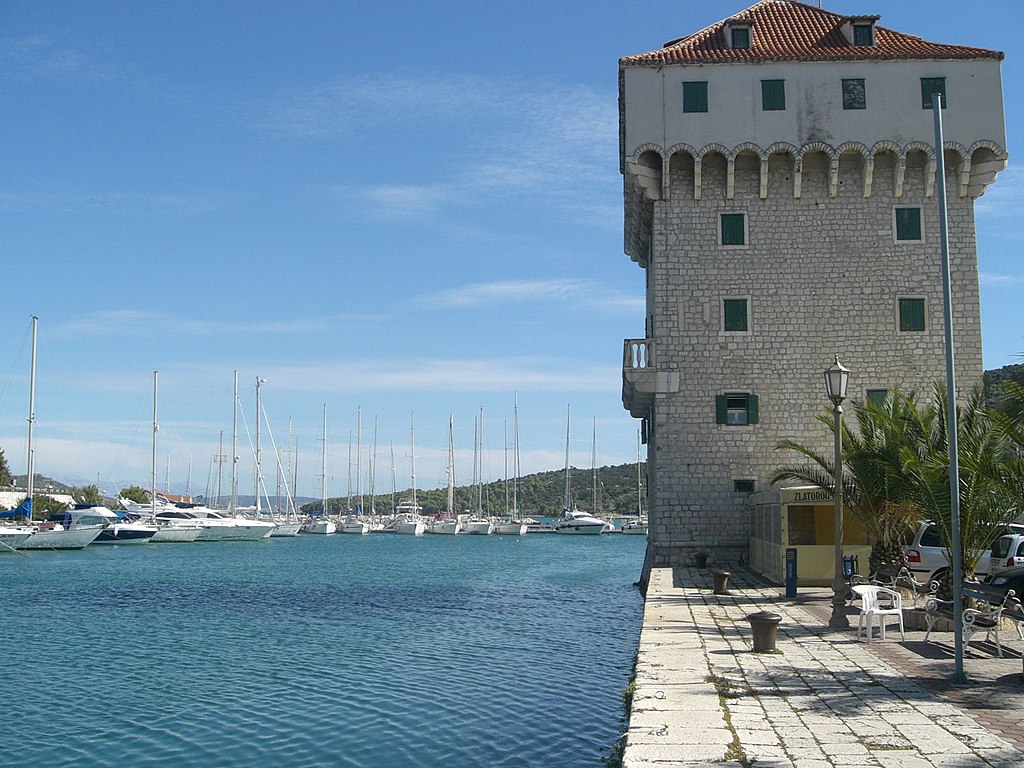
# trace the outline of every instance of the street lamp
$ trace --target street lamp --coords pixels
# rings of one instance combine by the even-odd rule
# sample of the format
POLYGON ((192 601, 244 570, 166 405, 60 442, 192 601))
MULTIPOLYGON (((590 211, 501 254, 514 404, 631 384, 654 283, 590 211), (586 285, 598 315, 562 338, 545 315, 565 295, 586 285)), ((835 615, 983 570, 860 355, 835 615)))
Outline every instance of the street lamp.
POLYGON ((833 365, 824 371, 824 376, 827 394, 834 406, 834 450, 835 480, 834 501, 835 505, 834 522, 834 567, 832 611, 828 626, 836 628, 848 628, 850 624, 845 611, 846 593, 846 586, 843 569, 843 482, 842 447, 842 401, 846 399, 850 373, 849 369, 842 366, 836 353, 833 365))

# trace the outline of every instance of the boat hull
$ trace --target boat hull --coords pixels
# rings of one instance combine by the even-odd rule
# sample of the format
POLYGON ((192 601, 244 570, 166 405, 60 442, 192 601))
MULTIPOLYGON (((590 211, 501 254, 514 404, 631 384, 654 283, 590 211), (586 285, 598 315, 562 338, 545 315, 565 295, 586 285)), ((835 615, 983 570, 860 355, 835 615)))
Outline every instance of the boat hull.
POLYGON ((425 533, 425 526, 423 522, 419 521, 400 521, 395 524, 395 534, 421 536, 425 533))
POLYGON ((82 528, 74 530, 54 530, 36 531, 22 543, 19 549, 26 550, 70 550, 83 549, 94 541, 99 535, 103 528, 82 528))
POLYGON ((0 528, 0 552, 8 551, 12 551, 23 545, 32 534, 32 530, 8 527, 0 528))
POLYGON ((337 526, 332 520, 318 520, 309 524, 304 531, 306 533, 318 535, 332 535, 337 533, 337 526))
POLYGON ((492 522, 488 520, 470 520, 465 525, 463 532, 466 535, 489 535, 493 532, 494 526, 492 522))
POLYGON ((300 522, 278 522, 270 534, 271 537, 294 537, 298 536, 302 525, 300 522))
POLYGON ((112 525, 103 529, 93 543, 98 544, 141 544, 148 543, 159 530, 154 526, 116 525, 112 525))
POLYGON ((517 522, 503 522, 495 525, 494 533, 498 535, 525 535, 529 529, 525 523, 517 522))
POLYGON ((196 541, 204 528, 197 526, 193 527, 177 526, 162 526, 150 540, 155 543, 183 543, 196 541))

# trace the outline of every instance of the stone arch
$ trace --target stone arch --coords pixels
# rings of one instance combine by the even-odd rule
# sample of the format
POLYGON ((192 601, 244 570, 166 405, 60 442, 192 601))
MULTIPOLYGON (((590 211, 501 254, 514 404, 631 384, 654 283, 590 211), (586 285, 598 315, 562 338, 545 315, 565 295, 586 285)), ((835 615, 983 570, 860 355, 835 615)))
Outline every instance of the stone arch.
POLYGON ((873 159, 869 148, 864 144, 857 142, 847 142, 836 148, 835 152, 838 159, 840 174, 839 185, 843 184, 842 178, 843 157, 848 158, 852 155, 857 157, 856 170, 861 176, 861 185, 863 197, 870 197, 871 183, 869 174, 873 173, 873 159))
POLYGON ((802 197, 805 192, 821 193, 822 197, 834 197, 837 189, 838 165, 838 157, 833 146, 824 142, 813 142, 799 148, 797 157, 798 165, 797 181, 798 189, 797 197, 802 197))
POLYGON ((920 177, 920 185, 925 197, 932 197, 934 193, 934 183, 937 165, 934 147, 923 142, 915 141, 907 143, 903 150, 903 162, 901 163, 903 171, 903 186, 906 186, 908 171, 913 181, 920 177))
POLYGON ((658 200, 662 198, 664 170, 666 163, 661 146, 646 143, 635 150, 632 157, 627 163, 627 169, 638 188, 642 190, 645 197, 650 200, 658 200))
POLYGON ((798 149, 795 145, 785 142, 775 142, 764 150, 766 172, 764 182, 766 189, 781 188, 785 185, 789 185, 788 194, 798 197, 796 181, 798 149), (780 159, 787 155, 788 159, 780 159))
MULTIPOLYGON (((943 153, 943 161, 947 177, 953 176, 956 180, 957 194, 962 197, 964 196, 968 178, 965 174, 969 173, 969 160, 966 147, 957 142, 944 142, 943 153)), ((949 185, 947 180, 947 190, 949 185)))
MULTIPOLYGON (((900 145, 893 141, 883 140, 874 144, 871 148, 871 159, 870 163, 873 175, 879 163, 879 155, 891 155, 893 193, 897 198, 902 195, 903 172, 901 168, 905 167, 903 149, 900 145)), ((889 161, 887 157, 882 166, 889 166, 889 161)))
POLYGON ((729 158, 730 152, 726 147, 720 144, 707 144, 699 150, 695 158, 695 168, 694 199, 701 199, 703 187, 703 180, 705 173, 705 161, 708 157, 717 155, 721 156, 723 165, 722 171, 723 179, 723 189, 728 186, 727 177, 732 166, 729 158))
POLYGON ((680 143, 669 148, 666 153, 667 177, 665 186, 666 190, 666 200, 671 197, 673 187, 677 182, 688 194, 693 195, 696 176, 696 158, 697 152, 691 145, 680 143))
POLYGON ((757 195, 762 199, 766 196, 766 157, 762 148, 756 144, 747 142, 739 145, 732 150, 729 157, 729 170, 727 182, 727 199, 732 199, 735 195, 736 174, 737 164, 739 165, 741 183, 745 186, 744 182, 753 181, 752 191, 756 190, 757 195), (749 164, 746 158, 753 156, 753 162, 749 164))
POLYGON ((992 141, 983 140, 973 143, 969 150, 969 178, 966 190, 966 196, 974 198, 979 197, 999 172, 1005 168, 1007 163, 1007 155, 1004 149, 992 141))

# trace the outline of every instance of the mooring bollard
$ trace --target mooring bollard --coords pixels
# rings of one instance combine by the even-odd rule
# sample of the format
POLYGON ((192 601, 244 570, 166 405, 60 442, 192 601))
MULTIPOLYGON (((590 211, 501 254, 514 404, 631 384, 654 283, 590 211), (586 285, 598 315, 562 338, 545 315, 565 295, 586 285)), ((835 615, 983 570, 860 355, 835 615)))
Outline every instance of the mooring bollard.
POLYGON ((729 595, 728 588, 728 580, 730 572, 718 569, 712 569, 710 572, 713 579, 713 593, 717 595, 729 595))
POLYGON ((757 612, 746 617, 751 626, 753 637, 753 653, 770 653, 776 651, 776 638, 777 628, 782 619, 781 615, 765 611, 757 612))
POLYGON ((702 569, 707 568, 708 558, 708 554, 704 552, 697 552, 695 555, 695 563, 697 568, 702 569))

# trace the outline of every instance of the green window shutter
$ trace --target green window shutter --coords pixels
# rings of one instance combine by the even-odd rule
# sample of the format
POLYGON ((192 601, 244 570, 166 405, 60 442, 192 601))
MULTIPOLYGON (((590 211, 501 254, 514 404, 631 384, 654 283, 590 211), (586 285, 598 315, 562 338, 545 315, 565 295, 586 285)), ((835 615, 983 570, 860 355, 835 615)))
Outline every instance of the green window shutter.
POLYGON ((925 300, 918 298, 901 298, 899 301, 899 327, 901 332, 921 332, 925 330, 925 300))
POLYGON ((745 214, 741 213, 725 213, 720 215, 721 221, 721 245, 745 245, 745 214))
POLYGON ((762 80, 762 107, 763 111, 778 111, 785 110, 785 80, 762 80))
POLYGON ((759 417, 759 411, 758 396, 755 394, 747 394, 747 424, 754 424, 758 423, 759 417))
POLYGON ((916 207, 895 208, 896 236, 897 241, 922 241, 921 209, 916 207))
POLYGON ((708 112, 708 85, 707 81, 689 81, 683 83, 683 113, 704 113, 708 112))
POLYGON ((727 395, 716 395, 716 424, 727 424, 727 395))
POLYGON ((842 79, 843 110, 862 110, 866 108, 866 92, 864 79, 842 79))
POLYGON ((943 109, 947 108, 945 77, 936 77, 934 78, 921 78, 922 108, 927 109, 932 109, 932 97, 935 92, 941 94, 941 106, 943 109))
POLYGON ((751 44, 750 29, 746 27, 740 27, 731 29, 731 47, 734 49, 751 49, 751 44))
POLYGON ((724 325, 724 330, 730 332, 744 332, 748 331, 748 324, 747 299, 725 299, 723 303, 724 325))
POLYGON ((884 388, 877 388, 873 389, 867 389, 866 396, 867 401, 880 407, 884 406, 888 395, 888 390, 884 388))
POLYGON ((866 24, 853 24, 854 42, 854 46, 869 46, 873 45, 873 30, 872 25, 866 24))

